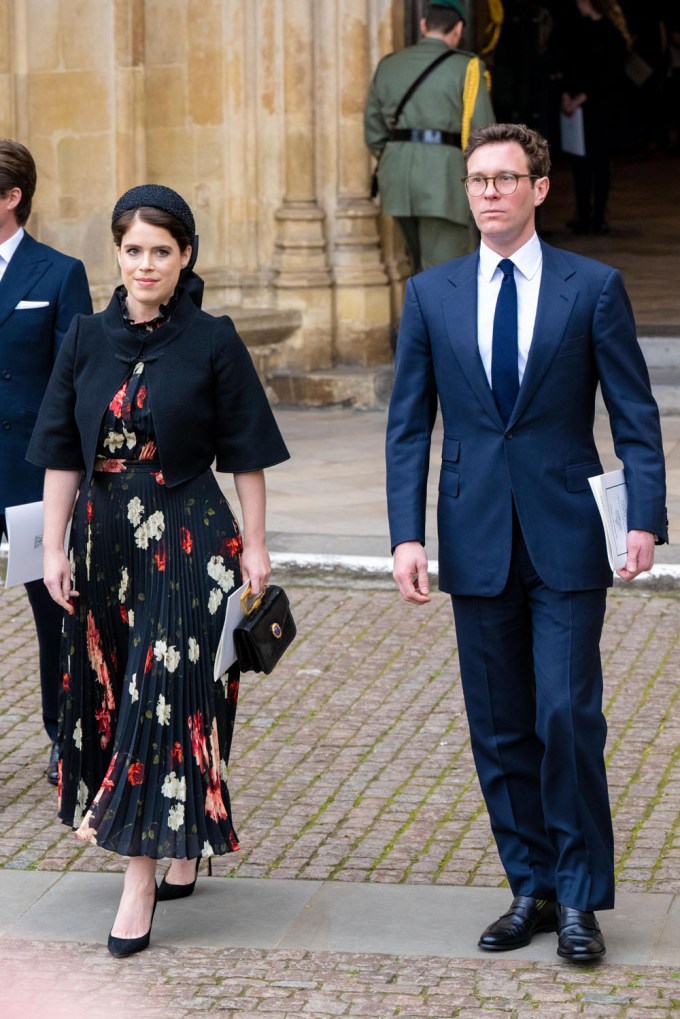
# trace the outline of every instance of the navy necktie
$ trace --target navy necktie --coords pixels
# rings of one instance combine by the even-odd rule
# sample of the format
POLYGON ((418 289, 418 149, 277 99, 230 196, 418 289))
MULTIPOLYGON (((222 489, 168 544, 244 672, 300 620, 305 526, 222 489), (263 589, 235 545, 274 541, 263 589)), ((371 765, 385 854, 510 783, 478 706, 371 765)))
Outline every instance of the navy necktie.
POLYGON ((493 327, 491 376, 494 397, 504 423, 508 421, 516 400, 519 389, 518 360, 518 336, 517 293, 514 275, 514 263, 508 259, 502 259, 497 266, 504 272, 496 306, 493 327))

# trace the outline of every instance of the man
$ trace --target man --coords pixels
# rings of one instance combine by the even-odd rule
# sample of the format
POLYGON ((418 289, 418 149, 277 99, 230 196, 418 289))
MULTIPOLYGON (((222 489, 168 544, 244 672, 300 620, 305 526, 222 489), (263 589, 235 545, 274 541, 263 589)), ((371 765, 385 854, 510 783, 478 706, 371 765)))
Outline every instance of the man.
POLYGON ((379 161, 378 177, 382 211, 397 218, 405 238, 415 273, 470 251, 470 216, 464 192, 453 187, 464 171, 463 151, 470 129, 494 122, 494 118, 483 65, 476 56, 457 49, 464 26, 465 9, 462 0, 440 0, 429 4, 419 26, 424 37, 418 44, 383 58, 376 71, 365 107, 365 142, 379 161), (395 116, 409 89, 428 68, 433 68, 411 94, 395 122, 395 116))
MULTIPOLYGON (((0 531, 5 531, 5 507, 42 500, 43 472, 27 462, 25 456, 36 416, 63 336, 76 313, 91 314, 92 306, 84 264, 34 240, 23 228, 29 216, 36 183, 36 167, 30 152, 20 142, 0 139, 0 390, 2 394, 0 440, 0 531)), ((59 657, 62 610, 53 602, 41 579, 25 584, 38 634, 43 722, 52 745, 46 774, 50 783, 58 783, 58 699, 60 686, 59 657)))
POLYGON ((664 466, 659 420, 629 303, 619 272, 605 265, 542 243, 535 234, 535 212, 548 194, 549 155, 546 140, 523 125, 498 124, 473 132, 466 151, 468 200, 482 238, 479 252, 430 270, 408 281, 399 337, 387 439, 387 490, 396 582, 405 600, 419 605, 429 601, 425 531, 426 484, 431 434, 439 399, 444 429, 438 511, 440 588, 452 595, 463 689, 475 762, 501 859, 515 898, 508 912, 480 935, 480 948, 504 951, 528 944, 535 932, 558 930, 558 955, 572 962, 599 960, 606 948, 594 911, 614 907, 613 837, 603 753, 606 733, 599 648, 607 588, 612 582, 602 527, 587 478, 602 472, 592 432, 596 389, 599 382, 609 414, 616 452, 623 462, 628 488, 627 562, 617 573, 626 581, 652 566, 654 543, 667 541, 664 466))

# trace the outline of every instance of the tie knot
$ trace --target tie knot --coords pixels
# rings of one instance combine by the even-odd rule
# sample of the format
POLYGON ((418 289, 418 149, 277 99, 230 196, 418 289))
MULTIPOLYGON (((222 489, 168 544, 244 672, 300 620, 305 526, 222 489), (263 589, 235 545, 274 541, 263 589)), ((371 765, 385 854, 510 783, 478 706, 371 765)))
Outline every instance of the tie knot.
POLYGON ((504 276, 514 276, 514 263, 510 259, 504 258, 498 264, 498 268, 500 269, 504 276))

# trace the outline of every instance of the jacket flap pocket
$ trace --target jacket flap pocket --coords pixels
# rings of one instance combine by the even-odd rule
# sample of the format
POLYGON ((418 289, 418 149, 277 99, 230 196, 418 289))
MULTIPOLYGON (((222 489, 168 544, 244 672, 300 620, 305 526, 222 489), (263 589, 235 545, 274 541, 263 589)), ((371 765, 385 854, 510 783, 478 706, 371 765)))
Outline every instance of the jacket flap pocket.
POLYGON ((439 485, 439 492, 450 497, 457 497, 459 493, 459 480, 460 476, 458 472, 444 466, 440 474, 439 485))
POLYGON ((588 462, 590 463, 569 466, 565 468, 565 482, 567 491, 572 492, 578 492, 590 489, 588 479, 604 472, 599 461, 588 462))
POLYGON ((442 459, 450 461, 457 462, 459 458, 460 448, 460 440, 444 435, 442 449, 442 459))

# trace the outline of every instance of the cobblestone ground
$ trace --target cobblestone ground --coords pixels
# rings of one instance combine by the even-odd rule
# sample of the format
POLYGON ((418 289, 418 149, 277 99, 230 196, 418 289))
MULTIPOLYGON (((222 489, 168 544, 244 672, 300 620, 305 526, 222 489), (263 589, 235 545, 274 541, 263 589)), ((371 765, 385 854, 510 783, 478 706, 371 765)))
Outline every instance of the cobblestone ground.
MULTIPOLYGON (((438 595, 424 611, 404 606, 391 590, 289 587, 301 635, 272 677, 244 676, 229 783, 243 850, 215 862, 217 875, 497 886, 504 883, 471 763, 448 598, 438 595)), ((604 965, 595 971, 501 960, 462 961, 241 950, 158 949, 119 965, 97 946, 34 944, 3 939, 0 983, 10 1011, 2 1008, 2 1017, 72 1014, 77 988, 100 1016, 117 1015, 127 1006, 143 1019, 200 1015, 294 1017, 354 1016, 441 1019, 472 1016, 566 1016, 677 1017, 680 1013, 680 971, 604 965), (37 971, 41 982, 31 985, 32 1009, 26 1012, 26 981, 37 971)), ((611 595, 602 646, 606 679, 606 711, 609 723, 608 762, 616 840, 619 889, 676 893, 680 888, 680 648, 680 599, 671 594, 619 592, 611 595)), ((55 818, 54 791, 43 778, 48 748, 40 720, 34 635, 23 588, 0 592, 0 866, 22 869, 121 871, 121 858, 79 844, 55 818)))

